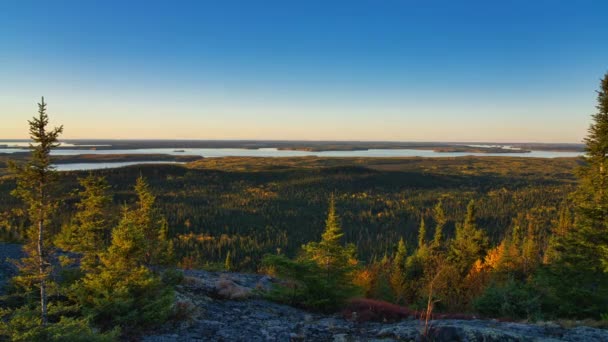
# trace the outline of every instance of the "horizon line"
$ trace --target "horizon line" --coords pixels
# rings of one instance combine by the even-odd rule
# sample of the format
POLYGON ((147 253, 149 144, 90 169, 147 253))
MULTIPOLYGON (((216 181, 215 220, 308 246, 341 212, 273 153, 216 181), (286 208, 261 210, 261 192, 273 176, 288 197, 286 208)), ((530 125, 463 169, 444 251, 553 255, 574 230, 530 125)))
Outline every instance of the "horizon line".
MULTIPOLYGON (((217 139, 189 138, 66 138, 57 140, 62 141, 189 141, 222 142, 311 142, 316 142, 359 143, 441 143, 464 144, 553 144, 585 145, 583 141, 577 142, 558 142, 536 141, 502 141, 480 140, 453 141, 447 140, 370 140, 318 139, 255 139, 239 138, 217 139)), ((0 137, 0 142, 18 142, 31 141, 31 139, 25 138, 4 138, 0 137)))

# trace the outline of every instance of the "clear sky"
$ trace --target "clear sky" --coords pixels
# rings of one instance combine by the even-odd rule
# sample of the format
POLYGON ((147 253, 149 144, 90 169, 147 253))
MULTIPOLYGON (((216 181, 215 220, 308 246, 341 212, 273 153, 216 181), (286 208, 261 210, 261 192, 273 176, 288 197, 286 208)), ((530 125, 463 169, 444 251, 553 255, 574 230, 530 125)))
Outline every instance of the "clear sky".
POLYGON ((509 1, 391 1, 387 0, 359 1, 131 1, 0 1, 0 138, 26 138, 26 120, 36 113, 36 102, 44 94, 53 123, 65 125, 65 138, 265 139, 447 141, 519 141, 580 142, 595 110, 595 91, 603 74, 608 71, 608 1, 509 1))

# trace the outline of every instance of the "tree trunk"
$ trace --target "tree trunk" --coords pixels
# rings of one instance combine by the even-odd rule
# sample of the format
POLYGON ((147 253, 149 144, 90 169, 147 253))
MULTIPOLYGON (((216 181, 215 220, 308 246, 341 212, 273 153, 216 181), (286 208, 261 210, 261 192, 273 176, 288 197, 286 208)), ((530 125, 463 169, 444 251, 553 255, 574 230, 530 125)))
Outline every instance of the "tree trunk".
MULTIPOLYGON (((43 214, 42 203, 39 209, 38 230, 38 239, 37 243, 38 259, 39 272, 40 282, 40 290, 41 312, 41 325, 45 327, 48 321, 47 316, 47 301, 46 288, 45 261, 43 253, 44 252, 43 245, 43 214)), ((41 200, 44 195, 43 191, 41 191, 41 200)), ((41 202, 45 202, 42 199, 41 202)))

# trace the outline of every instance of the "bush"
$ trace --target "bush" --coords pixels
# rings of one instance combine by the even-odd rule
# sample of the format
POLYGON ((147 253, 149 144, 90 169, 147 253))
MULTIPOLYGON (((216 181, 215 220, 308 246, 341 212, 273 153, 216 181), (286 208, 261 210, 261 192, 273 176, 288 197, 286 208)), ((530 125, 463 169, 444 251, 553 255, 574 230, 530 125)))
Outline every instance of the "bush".
POLYGON ((481 296, 474 301, 474 307, 477 312, 484 316, 500 318, 539 320, 542 316, 541 309, 540 297, 535 290, 526 284, 519 283, 511 279, 504 284, 500 285, 495 284, 488 287, 481 296))
POLYGON ((146 328, 160 324, 167 320, 170 315, 174 300, 174 292, 172 288, 162 283, 161 279, 143 267, 124 272, 111 272, 114 270, 105 270, 98 275, 86 277, 82 287, 76 288, 76 295, 83 307, 83 312, 92 318, 93 322, 104 330, 112 329, 117 326, 122 327, 131 334, 136 333, 146 328))
POLYGON ((349 283, 345 283, 333 277, 325 277, 316 263, 312 261, 304 260, 295 261, 280 255, 266 255, 262 261, 264 269, 270 269, 282 279, 272 290, 267 293, 267 297, 272 300, 312 310, 326 312, 334 312, 342 308, 348 299, 353 297, 358 293, 358 288, 349 283))
POLYGON ((410 318, 414 318, 418 315, 416 312, 405 307, 383 301, 363 298, 357 298, 349 301, 346 307, 343 311, 344 318, 355 320, 359 322, 375 321, 382 322, 394 322, 410 318))
POLYGON ((49 324, 45 327, 40 325, 40 314, 37 308, 29 309, 31 308, 23 307, 12 312, 9 319, 0 323, 0 339, 10 341, 18 342, 22 341, 33 342, 57 342, 61 341, 80 342, 100 342, 113 341, 117 339, 120 331, 115 329, 105 333, 99 333, 93 330, 89 325, 88 320, 62 317, 58 322, 49 324))
POLYGON ((163 272, 161 278, 163 283, 168 286, 174 286, 182 284, 184 280, 184 275, 182 271, 176 269, 170 268, 163 272))
POLYGON ((601 319, 601 314, 605 312, 608 305, 608 274, 600 272, 595 273, 572 270, 567 268, 561 268, 557 265, 547 268, 541 268, 537 273, 534 279, 536 287, 541 290, 542 298, 542 308, 544 313, 551 318, 559 318, 584 319, 588 318, 597 319, 601 319))

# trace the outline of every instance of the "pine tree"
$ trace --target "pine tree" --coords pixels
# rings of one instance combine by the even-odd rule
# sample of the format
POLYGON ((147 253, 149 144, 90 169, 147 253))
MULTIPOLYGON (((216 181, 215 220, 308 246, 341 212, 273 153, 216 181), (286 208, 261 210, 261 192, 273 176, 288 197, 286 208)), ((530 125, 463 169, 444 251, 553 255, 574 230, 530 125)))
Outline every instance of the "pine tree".
POLYGON ((418 235, 418 249, 424 249, 426 246, 426 227, 424 217, 422 217, 420 223, 418 235))
POLYGON ((90 315, 96 323, 104 329, 110 329, 117 326, 136 330, 163 322, 168 317, 173 300, 173 291, 168 287, 162 284, 160 278, 147 268, 147 253, 144 249, 147 243, 145 234, 131 216, 125 213, 121 221, 112 233, 112 242, 107 252, 101 255, 101 262, 98 273, 87 273, 80 286, 76 290, 77 299, 83 306, 86 314, 90 315))
POLYGON ((581 184, 577 196, 577 226, 566 236, 564 259, 572 261, 579 260, 589 270, 595 270, 594 262, 598 261, 597 254, 605 272, 608 271, 608 193, 607 189, 608 147, 608 72, 601 82, 597 100, 597 113, 593 115, 593 122, 585 139, 586 147, 586 157, 587 165, 580 170, 581 184), (578 251, 579 248, 585 248, 587 251, 578 251))
POLYGON ((21 260, 19 280, 35 284, 39 288, 40 296, 40 320, 42 327, 48 323, 47 304, 47 283, 52 267, 49 257, 49 245, 48 226, 51 222, 52 216, 57 204, 53 199, 51 189, 55 180, 55 172, 51 162, 50 153, 52 149, 59 146, 58 137, 63 131, 63 126, 48 130, 49 119, 46 113, 46 104, 43 97, 38 106, 38 116, 29 121, 29 131, 32 142, 29 146, 31 151, 31 160, 24 166, 11 165, 17 177, 17 188, 11 193, 26 202, 29 219, 33 224, 27 233, 28 241, 24 248, 27 256, 21 260))
POLYGON ((80 200, 76 207, 77 211, 74 218, 71 223, 65 226, 55 240, 57 245, 65 250, 82 254, 81 264, 81 268, 86 271, 90 271, 98 265, 100 254, 104 251, 108 244, 108 238, 111 232, 110 207, 112 202, 112 198, 108 191, 109 187, 104 177, 97 177, 92 174, 84 178, 78 179, 82 189, 78 194, 80 200))
POLYGON ((351 261, 354 261, 354 246, 350 244, 343 246, 340 241, 343 235, 342 228, 340 227, 339 218, 336 213, 335 204, 335 198, 332 193, 329 203, 329 208, 324 232, 322 234, 320 242, 313 242, 303 246, 303 250, 307 258, 317 263, 325 273, 328 278, 336 271, 341 272, 350 268, 351 261))
POLYGON ((331 310, 342 304, 346 299, 354 295, 358 290, 353 283, 354 271, 357 264, 355 253, 355 246, 351 244, 342 245, 340 241, 343 235, 339 220, 335 207, 335 198, 333 194, 330 198, 325 230, 322 235, 320 242, 312 242, 302 246, 302 254, 298 261, 303 264, 311 262, 316 265, 320 273, 316 276, 321 276, 316 287, 312 292, 317 292, 321 290, 323 298, 318 298, 316 306, 325 310, 331 310))
POLYGON ((608 72, 602 80, 597 98, 597 113, 592 116, 593 120, 585 140, 586 148, 585 165, 579 169, 579 186, 574 196, 575 212, 575 224, 562 235, 558 236, 555 245, 556 259, 545 276, 553 291, 555 310, 558 314, 581 317, 590 316, 599 317, 608 305, 608 198, 606 169, 608 164, 608 72))
POLYGON ((472 199, 468 205, 465 219, 462 225, 457 225, 455 237, 450 246, 449 256, 449 260, 457 266, 461 273, 466 273, 477 260, 483 259, 488 246, 488 239, 484 231, 478 228, 476 224, 475 211, 475 205, 472 199))
POLYGON ((166 220, 159 212, 155 206, 156 199, 145 179, 141 175, 136 181, 135 190, 137 197, 137 201, 134 209, 128 209, 124 211, 125 221, 135 226, 144 237, 139 252, 143 253, 143 261, 146 266, 166 264, 172 260, 173 256, 173 245, 168 236, 168 225, 166 220))
POLYGON ((543 257, 543 264, 550 264, 554 262, 558 259, 559 255, 556 249, 560 239, 562 239, 568 231, 569 231, 573 224, 571 211, 567 204, 562 204, 560 211, 558 222, 557 226, 552 230, 552 234, 549 238, 549 241, 543 257))
POLYGON ((440 200, 436 205, 433 210, 433 214, 435 222, 436 222, 433 242, 432 244, 433 248, 440 248, 442 244, 443 234, 443 230, 447 222, 447 219, 440 200))
POLYGON ((536 228, 533 222, 528 222, 528 228, 527 233, 523 241, 521 250, 522 264, 522 269, 524 276, 529 276, 537 267, 541 260, 541 253, 537 234, 536 233, 536 228))
POLYGON ((101 254, 98 272, 86 274, 77 292, 77 298, 97 324, 106 329, 116 326, 138 329, 167 320, 173 300, 173 292, 171 288, 162 284, 160 277, 153 273, 149 267, 160 263, 165 260, 169 245, 162 237, 166 235, 167 228, 166 221, 159 216, 154 205, 155 199, 144 179, 139 177, 136 184, 138 199, 134 210, 124 206, 122 218, 117 226, 113 229, 111 243, 106 253, 101 254))
POLYGON ((391 262, 391 272, 389 280, 392 289, 394 294, 395 300, 398 302, 402 302, 405 296, 404 292, 405 290, 405 278, 407 263, 407 251, 405 243, 402 237, 399 241, 397 248, 397 251, 391 262))

